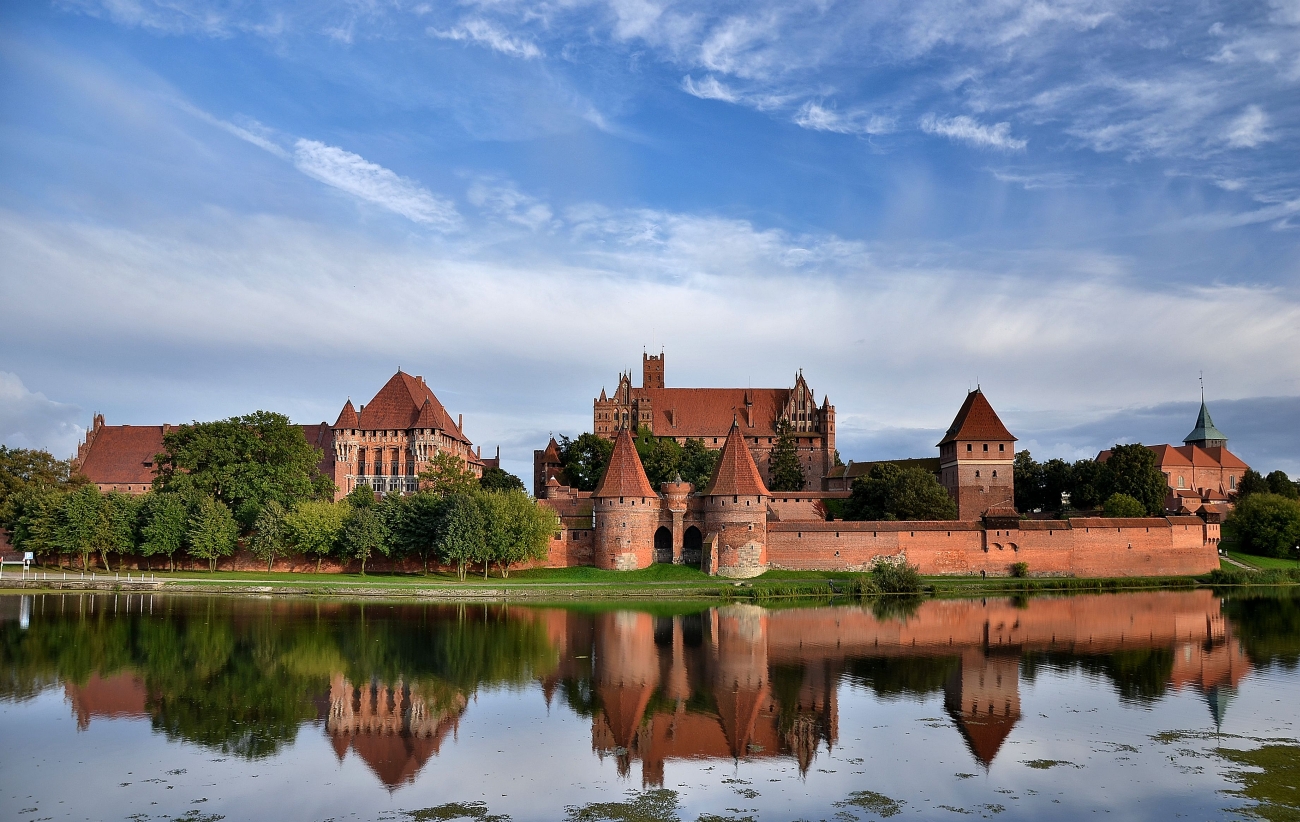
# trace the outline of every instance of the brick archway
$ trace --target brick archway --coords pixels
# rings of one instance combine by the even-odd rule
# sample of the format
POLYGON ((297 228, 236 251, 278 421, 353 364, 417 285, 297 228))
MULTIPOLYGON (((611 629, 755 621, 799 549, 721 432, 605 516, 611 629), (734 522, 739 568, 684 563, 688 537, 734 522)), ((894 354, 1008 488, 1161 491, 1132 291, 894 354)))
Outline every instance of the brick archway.
POLYGON ((683 535, 682 563, 698 567, 702 559, 703 536, 699 528, 694 525, 687 527, 683 535))
POLYGON ((653 562, 658 563, 672 563, 673 559, 673 542, 671 530, 666 527, 662 526, 655 531, 653 542, 654 549, 653 554, 653 562))

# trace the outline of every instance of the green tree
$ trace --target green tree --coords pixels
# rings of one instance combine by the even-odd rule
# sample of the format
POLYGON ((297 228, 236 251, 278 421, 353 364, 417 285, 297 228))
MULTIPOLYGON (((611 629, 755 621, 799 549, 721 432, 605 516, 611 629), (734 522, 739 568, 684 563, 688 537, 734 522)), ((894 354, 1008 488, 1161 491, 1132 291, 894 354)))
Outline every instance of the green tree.
POLYGON ((770 491, 803 491, 806 480, 796 447, 796 439, 787 420, 780 420, 777 426, 778 437, 770 457, 769 466, 771 477, 770 491))
POLYGON ((558 445, 565 478, 570 486, 583 491, 594 491, 604 473, 613 449, 612 441, 591 433, 584 433, 572 441, 565 434, 559 438, 558 445))
POLYGON ((482 510, 477 500, 471 494, 454 494, 446 497, 443 502, 437 537, 438 557, 443 564, 455 566, 459 578, 464 580, 466 575, 466 565, 484 558, 486 554, 486 538, 482 510))
POLYGON ((1300 503, 1282 496, 1266 492, 1255 492, 1238 501, 1229 518, 1233 526, 1242 550, 1257 555, 1284 558, 1297 558, 1297 548, 1300 544, 1300 503))
POLYGON ((559 527, 559 521, 553 510, 539 505, 527 495, 519 491, 481 494, 478 498, 483 515, 485 544, 488 556, 497 564, 503 578, 507 578, 512 564, 545 557, 549 549, 549 543, 559 527))
POLYGON ((68 495, 49 486, 32 483, 8 498, 8 503, 12 516, 12 544, 19 550, 32 552, 38 556, 64 553, 59 538, 59 521, 61 505, 68 495))
POLYGON ((1151 516, 1158 516, 1163 513, 1165 499, 1168 492, 1168 482, 1158 466, 1155 452, 1139 443, 1115 445, 1105 465, 1110 475, 1110 492, 1130 496, 1142 503, 1147 514, 1151 516))
POLYGON ((1052 509, 1046 498, 1046 482, 1044 467, 1033 459, 1031 453, 1026 449, 1015 454, 1013 466, 1014 488, 1014 501, 1018 510, 1026 512, 1052 509))
POLYGON ((663 483, 673 481, 679 473, 682 449, 672 437, 657 437, 647 428, 641 427, 634 442, 648 479, 653 487, 657 488, 663 483))
POLYGON ((428 574, 430 559, 437 559, 442 517, 445 509, 442 498, 425 490, 404 499, 399 512, 390 519, 389 525, 396 552, 400 555, 418 557, 422 564, 424 574, 428 574))
POLYGON ((83 485, 87 482, 86 477, 73 473, 70 460, 58 460, 45 450, 12 448, 0 444, 0 527, 12 528, 17 515, 17 509, 9 503, 28 488, 42 488, 52 490, 65 490, 83 485))
POLYGON ((114 490, 104 497, 100 506, 99 519, 94 538, 95 549, 99 552, 106 571, 112 571, 108 557, 110 553, 125 554, 134 553, 138 542, 138 521, 141 507, 139 498, 114 490))
POLYGON ((720 450, 710 450, 701 438, 689 438, 683 446, 680 461, 680 474, 683 480, 692 484, 697 491, 703 491, 711 479, 721 454, 720 450))
POLYGON ((338 544, 348 506, 323 500, 304 500, 296 505, 286 516, 286 522, 291 542, 297 550, 305 555, 317 557, 316 573, 319 573, 323 558, 334 553, 338 544))
POLYGON ((389 550, 389 533, 386 524, 377 512, 374 504, 360 507, 351 507, 345 518, 341 535, 341 545, 345 556, 360 561, 362 575, 365 575, 365 569, 368 559, 376 553, 388 554, 389 550))
POLYGON ((851 486, 851 495, 845 506, 845 518, 849 520, 951 520, 957 518, 957 508, 955 503, 933 474, 918 467, 902 467, 889 463, 880 463, 873 466, 868 476, 856 478, 851 486))
POLYGON ((1266 479, 1271 493, 1294 500, 1300 497, 1300 488, 1297 488, 1297 484, 1291 481, 1288 475, 1284 471, 1276 470, 1267 475, 1266 479))
POLYGON ((219 500, 205 496, 200 502, 191 519, 188 534, 188 553, 195 558, 208 560, 210 572, 215 572, 218 560, 223 557, 232 555, 236 547, 239 531, 239 526, 229 508, 219 500))
MULTIPOLYGON (((1098 508, 1110 494, 1115 492, 1112 474, 1108 464, 1094 460, 1078 460, 1065 471, 1056 468, 1058 477, 1066 482, 1064 489, 1070 494, 1070 507, 1081 510, 1090 510, 1098 508)), ((1064 461, 1049 461, 1047 473, 1050 478, 1053 474, 1052 463, 1064 461)))
POLYGON ((439 496, 471 493, 479 488, 479 480, 468 467, 464 459, 447 451, 440 451, 429 462, 429 466, 419 474, 422 489, 439 496))
POLYGON ((95 484, 87 484, 62 498, 58 511, 55 531, 57 543, 61 551, 72 554, 81 554, 83 570, 89 570, 89 557, 95 546, 95 536, 99 528, 103 498, 95 484))
POLYGON ((154 482, 155 490, 213 497, 237 513, 243 527, 250 528, 265 502, 274 499, 287 509, 306 499, 331 499, 334 492, 333 480, 320 472, 321 452, 308 443, 300 426, 292 425, 284 415, 258 410, 253 414, 212 422, 196 423, 175 428, 164 435, 164 451, 157 456, 158 474, 154 482))
POLYGON ((479 480, 480 488, 485 491, 509 491, 513 490, 526 491, 525 485, 519 477, 495 466, 490 466, 484 469, 483 475, 479 480))
POLYGON ((1129 495, 1116 492, 1106 499, 1103 505, 1104 516, 1114 518, 1139 518, 1147 515, 1147 511, 1142 502, 1129 495))
POLYGON ((286 511, 277 500, 268 500, 263 506, 254 523, 253 533, 249 544, 253 555, 267 563, 268 572, 272 571, 274 560, 277 554, 283 554, 288 548, 290 535, 286 520, 286 511))
POLYGON ((1238 500, 1255 493, 1272 493, 1272 488, 1264 476, 1252 469, 1247 469, 1238 483, 1236 495, 1238 500))
POLYGON ((179 494, 165 494, 153 492, 145 496, 143 504, 140 548, 143 555, 147 557, 166 555, 169 569, 175 571, 175 554, 184 548, 189 526, 190 510, 184 499, 179 494))

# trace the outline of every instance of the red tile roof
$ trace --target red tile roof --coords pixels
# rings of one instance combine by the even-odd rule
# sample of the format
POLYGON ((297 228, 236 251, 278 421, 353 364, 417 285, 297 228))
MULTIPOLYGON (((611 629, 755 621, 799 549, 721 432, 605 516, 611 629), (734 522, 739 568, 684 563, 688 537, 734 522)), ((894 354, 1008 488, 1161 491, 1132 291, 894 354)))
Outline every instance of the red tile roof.
POLYGON ((90 446, 77 469, 92 482, 98 484, 131 485, 149 485, 155 477, 154 456, 163 450, 164 426, 101 425, 94 433, 90 446))
POLYGON ((333 428, 346 429, 355 429, 359 427, 358 416, 353 405, 349 398, 346 402, 333 428))
POLYGON ((562 460, 558 448, 556 440, 552 437, 549 442, 543 454, 542 459, 542 463, 556 465, 561 464, 562 460))
POLYGON ((791 389, 753 388, 679 388, 633 389, 633 398, 650 399, 653 410, 653 430, 657 436, 700 437, 725 435, 737 420, 747 436, 777 436, 775 426, 787 403, 791 389))
POLYGON ((357 427, 364 430, 407 430, 412 428, 429 426, 417 425, 424 404, 427 400, 432 406, 432 418, 438 423, 432 427, 441 429, 448 435, 462 442, 470 443, 422 378, 398 371, 361 411, 357 427))
POLYGON ((767 496, 769 492, 764 483, 738 425, 733 425, 724 444, 718 463, 705 495, 712 496, 718 495, 767 496))
POLYGON ((949 442, 960 440, 1012 441, 1016 440, 1005 427, 979 388, 969 393, 952 424, 939 444, 941 446, 949 442))
POLYGON ((654 497, 658 496, 646 475, 629 430, 624 429, 618 433, 608 466, 593 496, 598 497, 654 497))
MULTIPOLYGON (((1196 445, 1175 446, 1168 444, 1146 446, 1156 454, 1157 464, 1162 470, 1178 467, 1221 468, 1246 470, 1249 466, 1225 447, 1219 446, 1206 448, 1196 445)), ((1096 461, 1105 462, 1111 457, 1112 449, 1100 451, 1096 461)))

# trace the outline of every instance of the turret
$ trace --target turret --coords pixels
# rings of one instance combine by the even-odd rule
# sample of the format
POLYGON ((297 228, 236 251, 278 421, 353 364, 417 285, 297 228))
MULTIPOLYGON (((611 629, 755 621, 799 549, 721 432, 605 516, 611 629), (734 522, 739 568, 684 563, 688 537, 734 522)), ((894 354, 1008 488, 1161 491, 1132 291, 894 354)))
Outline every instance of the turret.
POLYGON ((602 569, 631 570, 648 567, 653 562, 653 536, 658 523, 661 501, 647 478, 630 433, 626 428, 619 431, 606 471, 593 495, 595 518, 595 564, 602 569))
POLYGON ((766 515, 769 494, 737 424, 734 420, 708 488, 703 493, 706 534, 705 550, 712 552, 703 560, 708 571, 722 576, 742 578, 756 576, 767 570, 766 515))

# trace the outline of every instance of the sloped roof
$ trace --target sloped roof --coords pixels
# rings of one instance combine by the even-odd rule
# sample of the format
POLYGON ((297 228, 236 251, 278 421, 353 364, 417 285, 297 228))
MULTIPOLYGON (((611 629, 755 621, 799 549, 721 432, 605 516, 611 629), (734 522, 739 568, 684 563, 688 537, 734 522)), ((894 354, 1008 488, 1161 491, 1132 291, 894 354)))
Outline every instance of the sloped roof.
POLYGON ((398 371, 380 390, 371 401, 363 406, 357 427, 364 430, 405 430, 417 427, 431 427, 440 429, 453 438, 465 443, 469 442, 422 378, 398 371), (438 424, 431 426, 416 425, 426 400, 431 403, 433 418, 438 424))
POLYGON ((1195 427, 1184 439, 1185 444, 1208 440, 1227 440, 1227 436, 1216 428, 1211 418, 1204 400, 1202 400, 1195 427))
POLYGON ((709 496, 720 495, 767 496, 769 493, 757 468, 738 425, 734 423, 729 433, 711 480, 705 494, 709 496))
POLYGON ((543 464, 553 464, 557 465, 562 463, 556 440, 552 437, 549 441, 542 457, 543 464))
POLYGON ((647 477, 629 431, 625 429, 619 432, 615 440, 614 448, 604 474, 593 496, 598 497, 658 497, 647 477))
POLYGON ((777 436, 775 423, 783 413, 791 388, 664 388, 646 389, 633 389, 633 399, 650 399, 653 411, 653 428, 656 435, 698 438, 722 436, 728 432, 734 420, 738 420, 747 436, 777 436), (746 399, 750 404, 753 426, 748 425, 746 399))
POLYGON ((964 712, 950 712, 959 731, 965 740, 970 751, 985 767, 989 767, 1018 720, 1018 716, 999 715, 995 714, 974 715, 964 712))
POLYGON ((90 446, 77 470, 95 484, 151 484, 155 476, 154 458, 163 448, 163 426, 102 425, 95 434, 90 446))
POLYGON ((1008 431, 979 388, 970 391, 952 424, 939 444, 941 446, 954 440, 968 440, 1013 441, 1017 439, 1008 431))
MULTIPOLYGON (((1162 470, 1181 467, 1225 468, 1246 470, 1249 466, 1224 446, 1217 446, 1206 448, 1196 445, 1175 446, 1168 444, 1146 446, 1156 454, 1157 464, 1162 470)), ((1107 449, 1098 454, 1097 460, 1103 462, 1110 458, 1113 450, 1107 449)))
POLYGON ((358 416, 354 407, 349 398, 340 413, 334 427, 338 428, 355 429, 359 427, 358 416))

